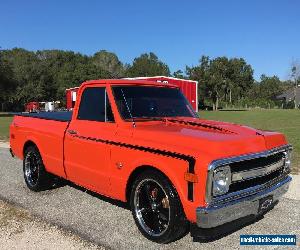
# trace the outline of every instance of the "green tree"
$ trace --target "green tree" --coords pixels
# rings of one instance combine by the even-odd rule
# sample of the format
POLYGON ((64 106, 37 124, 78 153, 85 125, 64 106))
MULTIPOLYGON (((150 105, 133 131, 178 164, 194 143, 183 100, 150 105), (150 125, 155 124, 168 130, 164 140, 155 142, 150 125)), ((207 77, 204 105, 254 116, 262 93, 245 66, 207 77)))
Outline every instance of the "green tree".
POLYGON ((254 83, 253 85, 246 94, 246 98, 249 105, 249 106, 267 108, 278 106, 282 106, 282 102, 280 101, 275 98, 286 90, 290 88, 291 84, 289 81, 283 82, 276 76, 269 77, 263 74, 260 78, 260 81, 254 83))
POLYGON ((242 98, 244 98, 249 90, 253 87, 254 82, 253 75, 253 71, 252 67, 248 64, 247 64, 245 60, 241 58, 233 58, 229 60, 229 69, 228 78, 226 89, 226 98, 229 93, 229 103, 231 104, 233 100, 238 101, 242 98))
POLYGON ((206 72, 208 81, 207 82, 207 86, 211 97, 213 102, 213 108, 214 110, 218 110, 220 100, 224 94, 229 81, 228 74, 229 67, 228 63, 228 59, 225 57, 218 57, 211 61, 210 64, 209 70, 206 72))
POLYGON ((48 83, 49 90, 55 89, 55 94, 53 98, 60 100, 64 100, 65 94, 65 89, 68 88, 78 86, 84 81, 93 79, 110 78, 110 73, 103 69, 96 66, 89 57, 83 55, 79 53, 75 53, 71 51, 53 50, 46 50, 42 51, 38 51, 37 54, 41 64, 48 69, 49 75, 53 81, 48 83))
POLYGON ((132 66, 131 65, 127 71, 127 75, 130 77, 149 76, 160 76, 158 75, 168 76, 170 75, 170 71, 168 66, 164 63, 158 59, 158 58, 154 53, 150 52, 149 54, 146 53, 141 55, 141 56, 134 59, 132 66))
POLYGON ((293 91, 294 99, 293 97, 294 105, 295 110, 299 104, 297 103, 296 99, 296 95, 297 89, 299 86, 298 87, 298 83, 300 80, 300 64, 296 61, 292 63, 291 74, 292 81, 294 82, 293 91))
POLYGON ((283 92, 283 86, 280 80, 277 76, 267 77, 265 74, 261 75, 261 80, 259 84, 259 92, 258 96, 265 99, 273 99, 278 95, 283 92))
POLYGON ((12 78, 12 74, 13 76, 12 70, 9 66, 4 60, 2 56, 2 51, 0 51, 0 110, 5 112, 7 104, 11 103, 15 89, 16 89, 16 83, 12 78))
POLYGON ((250 65, 247 64, 243 59, 239 58, 235 58, 229 59, 226 57, 219 57, 212 59, 206 56, 202 56, 199 62, 199 65, 195 67, 187 68, 187 74, 189 78, 197 80, 199 83, 199 100, 209 99, 211 102, 214 110, 218 110, 220 101, 227 103, 233 103, 239 100, 244 96, 248 89, 252 87, 253 83, 253 71, 250 65))
POLYGON ((14 93, 10 100, 14 105, 17 109, 22 107, 26 101, 33 100, 41 100, 42 96, 43 96, 41 83, 40 78, 43 73, 40 69, 37 58, 34 52, 32 52, 22 49, 14 48, 16 49, 2 51, 2 57, 5 62, 7 67, 11 68, 11 78, 16 84, 15 92, 14 93))
POLYGON ((173 73, 173 77, 183 79, 187 78, 184 76, 184 72, 182 70, 178 70, 173 73))
POLYGON ((210 92, 207 85, 208 77, 208 71, 210 63, 210 58, 207 56, 202 56, 199 61, 199 65, 194 67, 186 67, 186 73, 188 77, 188 78, 199 81, 198 82, 198 99, 200 103, 204 104, 206 99, 211 99, 210 96, 210 92))
MULTIPOLYGON (((0 50, 0 109, 7 107, 22 110, 26 102, 33 101, 45 101, 64 100, 66 88, 78 86, 84 81, 92 79, 113 78, 126 76, 133 77, 141 76, 170 75, 169 67, 164 63, 153 53, 145 53, 134 59, 132 65, 121 63, 116 54, 103 50, 96 53, 92 56, 88 56, 71 51, 53 50, 45 50, 34 52, 18 48, 10 50, 0 50)), ((242 58, 235 58, 219 57, 212 59, 206 56, 202 56, 197 67, 186 67, 186 75, 180 70, 173 73, 173 77, 194 79, 199 82, 198 99, 202 102, 213 106, 216 110, 221 105, 232 105, 269 106, 276 103, 275 96, 288 89, 298 87, 300 72, 298 66, 292 67, 291 81, 281 82, 277 76, 269 77, 262 75, 260 82, 253 82, 253 71, 250 65, 242 58)))
POLYGON ((123 65, 119 59, 118 58, 116 54, 109 52, 105 50, 102 50, 96 53, 95 53, 91 59, 92 64, 94 64, 98 70, 106 72, 110 75, 110 78, 119 78, 124 76, 125 70, 123 65))

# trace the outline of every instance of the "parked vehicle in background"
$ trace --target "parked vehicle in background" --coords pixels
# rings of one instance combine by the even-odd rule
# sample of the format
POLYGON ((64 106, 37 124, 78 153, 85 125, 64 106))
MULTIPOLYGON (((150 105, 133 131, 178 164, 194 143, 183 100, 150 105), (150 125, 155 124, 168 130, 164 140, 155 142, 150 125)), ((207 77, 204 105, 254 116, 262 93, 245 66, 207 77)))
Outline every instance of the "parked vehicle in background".
MULTIPOLYGON (((153 77, 142 77, 130 78, 126 78, 124 79, 141 80, 152 81, 158 83, 170 84, 178 86, 181 91, 185 96, 195 111, 198 112, 198 82, 196 81, 184 79, 170 77, 162 76, 155 76, 153 77)), ((79 87, 75 87, 73 88, 66 89, 66 107, 69 111, 70 110, 74 108, 78 90, 79 90, 79 87)))
POLYGON ((40 103, 38 102, 30 102, 26 104, 25 107, 25 112, 38 112, 40 109, 40 103))
POLYGON ((59 109, 59 104, 62 102, 58 101, 52 102, 54 101, 50 102, 31 102, 26 104, 25 107, 25 112, 52 112, 59 109))
POLYGON ((76 87, 72 88, 66 89, 66 108, 67 110, 71 110, 75 107, 75 103, 77 98, 77 93, 79 89, 79 87, 76 87))
POLYGON ((53 112, 55 109, 55 102, 46 102, 44 103, 45 107, 45 111, 48 112, 53 112))
POLYGON ((37 192, 51 187, 54 175, 68 180, 95 192, 130 204, 133 217, 139 230, 147 238, 158 243, 166 243, 182 237, 190 227, 193 238, 200 232, 205 232, 210 237, 216 235, 219 228, 247 217, 253 218, 269 211, 288 189, 291 179, 289 175, 291 168, 291 147, 282 134, 229 123, 200 119, 177 86, 160 82, 137 80, 89 80, 81 85, 73 112, 53 112, 33 114, 19 114, 15 116, 10 127, 10 139, 11 153, 23 160, 24 179, 29 189, 37 192))

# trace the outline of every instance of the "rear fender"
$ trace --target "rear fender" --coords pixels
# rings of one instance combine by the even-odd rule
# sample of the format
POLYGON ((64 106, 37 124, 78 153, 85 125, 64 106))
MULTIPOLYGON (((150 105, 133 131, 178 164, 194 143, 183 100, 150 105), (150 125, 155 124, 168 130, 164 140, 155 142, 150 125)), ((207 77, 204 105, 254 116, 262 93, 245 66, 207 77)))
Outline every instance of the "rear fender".
POLYGON ((22 160, 23 160, 25 156, 25 152, 28 144, 32 144, 35 145, 39 152, 43 160, 42 149, 40 148, 40 144, 38 139, 37 138, 37 137, 30 135, 32 136, 26 136, 26 138, 23 145, 22 150, 23 150, 22 153, 22 160))

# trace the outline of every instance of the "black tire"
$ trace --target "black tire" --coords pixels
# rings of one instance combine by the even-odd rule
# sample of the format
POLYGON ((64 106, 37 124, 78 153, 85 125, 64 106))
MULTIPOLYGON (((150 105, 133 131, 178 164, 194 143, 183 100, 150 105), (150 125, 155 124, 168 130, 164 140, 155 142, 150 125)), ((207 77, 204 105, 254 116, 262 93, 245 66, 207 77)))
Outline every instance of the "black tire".
POLYGON ((147 170, 139 176, 137 178, 134 182, 131 192, 130 200, 131 210, 136 224, 141 233, 149 240, 159 243, 168 243, 181 238, 187 233, 189 225, 185 217, 179 197, 174 187, 165 176, 158 171, 152 170, 147 170))
POLYGON ((53 178, 50 174, 46 172, 42 159, 42 158, 36 146, 29 146, 25 151, 23 163, 23 169, 24 179, 27 186, 30 190, 37 192, 46 190, 50 188, 53 184, 53 178))

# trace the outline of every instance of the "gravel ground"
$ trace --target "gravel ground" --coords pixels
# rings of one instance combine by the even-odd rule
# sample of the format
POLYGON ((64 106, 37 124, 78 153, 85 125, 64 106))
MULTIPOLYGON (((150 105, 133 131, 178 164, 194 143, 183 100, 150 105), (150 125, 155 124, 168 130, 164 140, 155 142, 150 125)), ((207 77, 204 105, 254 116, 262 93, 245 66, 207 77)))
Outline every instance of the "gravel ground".
MULTIPOLYGON (((264 218, 237 231, 218 240, 206 243, 193 242, 189 235, 175 242, 168 245, 159 245, 146 240, 137 230, 130 212, 124 204, 104 197, 87 192, 73 185, 67 185, 48 191, 37 193, 32 192, 27 189, 24 183, 22 175, 22 164, 20 160, 11 158, 7 149, 0 149, 0 199, 9 201, 28 210, 35 216, 54 225, 72 232, 87 240, 101 246, 113 249, 223 249, 235 249, 244 248, 239 246, 239 238, 240 234, 296 234, 299 242, 300 228, 300 201, 292 198, 283 198, 275 208, 264 216, 264 218)), ((267 249, 283 249, 282 247, 270 246, 267 249)), ((264 249, 257 247, 253 249, 264 249)))
POLYGON ((0 245, 2 250, 6 250, 21 249, 25 250, 40 249, 60 249, 85 250, 90 249, 94 250, 99 249, 104 249, 91 243, 83 241, 80 237, 69 232, 65 232, 57 227, 41 221, 32 216, 29 212, 2 201, 0 201, 0 245))

